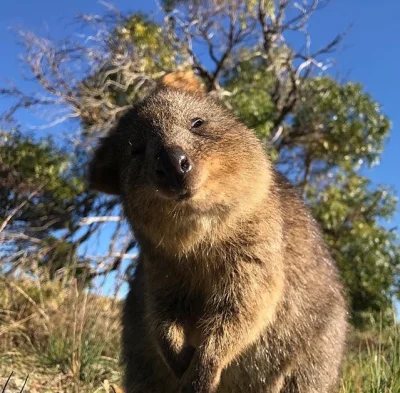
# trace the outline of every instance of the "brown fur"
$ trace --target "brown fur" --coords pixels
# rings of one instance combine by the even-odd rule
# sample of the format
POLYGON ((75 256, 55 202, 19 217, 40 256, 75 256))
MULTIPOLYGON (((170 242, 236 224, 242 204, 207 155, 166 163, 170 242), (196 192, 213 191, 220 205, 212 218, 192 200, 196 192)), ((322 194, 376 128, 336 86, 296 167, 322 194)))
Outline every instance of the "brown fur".
POLYGON ((98 149, 90 168, 90 180, 93 188, 120 195, 125 212, 141 248, 141 255, 126 303, 124 315, 123 349, 126 366, 126 393, 180 392, 185 393, 327 393, 335 390, 344 346, 346 327, 346 310, 336 269, 325 248, 318 228, 301 200, 287 182, 272 167, 254 133, 207 97, 171 88, 162 88, 127 113, 98 149), (153 181, 155 158, 159 149, 178 145, 190 158, 194 166, 187 179, 190 198, 179 200, 157 188, 153 181), (199 129, 191 130, 190 120, 197 117, 206 121, 199 129))
POLYGON ((178 89, 183 90, 190 93, 195 93, 198 95, 205 95, 205 91, 202 86, 199 79, 196 77, 192 71, 186 70, 188 71, 179 71, 167 74, 162 77, 159 82, 159 87, 166 87, 178 89))

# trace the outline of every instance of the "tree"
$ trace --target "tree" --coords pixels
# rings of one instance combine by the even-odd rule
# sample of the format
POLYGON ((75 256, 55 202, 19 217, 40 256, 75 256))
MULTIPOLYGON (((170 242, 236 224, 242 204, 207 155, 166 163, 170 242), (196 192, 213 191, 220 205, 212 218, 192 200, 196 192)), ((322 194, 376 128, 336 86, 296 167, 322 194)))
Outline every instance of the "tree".
MULTIPOLYGON (((49 243, 54 231, 72 228, 74 218, 72 211, 79 194, 83 192, 83 180, 71 173, 71 163, 67 155, 56 149, 50 138, 39 142, 34 141, 32 137, 22 134, 19 130, 11 132, 1 132, 2 143, 0 147, 0 217, 2 217, 0 234, 4 241, 2 249, 5 257, 2 261, 2 271, 13 270, 23 267, 30 271, 34 264, 42 263, 46 260, 47 266, 52 265, 60 250, 69 244, 66 240, 49 243), (27 260, 28 266, 22 262, 27 260)), ((75 254, 63 260, 64 266, 70 266, 75 254)))
POLYGON ((380 224, 381 220, 389 219, 396 210, 396 200, 386 187, 381 186, 373 187, 368 179, 356 173, 342 173, 335 178, 335 182, 328 185, 320 192, 315 188, 309 191, 313 212, 322 227, 326 241, 340 269, 343 281, 347 286, 352 314, 352 319, 356 326, 367 326, 373 316, 377 322, 382 318, 383 323, 393 322, 392 304, 394 291, 397 285, 400 256, 397 237, 393 230, 389 230, 380 224))
MULTIPOLYGON (((326 2, 319 0, 294 2, 290 0, 211 0, 169 0, 162 2, 162 19, 140 14, 123 15, 114 10, 100 18, 87 15, 81 16, 88 39, 66 40, 61 44, 41 39, 30 33, 21 32, 25 43, 27 64, 43 94, 29 94, 14 86, 2 89, 0 93, 17 100, 5 115, 8 119, 17 116, 20 109, 46 106, 63 108, 63 115, 51 119, 49 126, 74 118, 80 119, 80 126, 75 136, 80 168, 84 166, 87 149, 91 147, 94 139, 107 130, 129 106, 151 91, 159 77, 173 70, 193 70, 203 82, 208 91, 257 132, 280 170, 299 188, 321 226, 327 242, 339 266, 348 291, 354 323, 362 327, 366 322, 366 314, 389 313, 399 283, 397 275, 400 261, 400 248, 395 231, 389 229, 382 223, 392 216, 395 208, 394 192, 387 187, 372 185, 359 171, 377 163, 391 125, 378 104, 357 83, 336 81, 327 74, 328 58, 345 36, 340 33, 322 48, 313 48, 306 24, 326 2), (297 40, 288 39, 296 34, 297 40)), ((93 217, 116 209, 116 201, 99 197, 81 214, 93 217), (94 207, 99 205, 108 207, 102 210, 94 207)), ((118 257, 110 259, 109 270, 120 268, 122 256, 136 245, 127 236, 118 257)))
POLYGON ((80 166, 81 158, 77 155, 71 155, 66 148, 61 150, 50 137, 37 140, 29 133, 23 133, 19 130, 0 131, 0 228, 0 242, 2 255, 0 270, 2 274, 18 274, 22 272, 52 280, 77 278, 80 285, 89 285, 97 273, 92 259, 79 253, 79 247, 98 231, 101 221, 89 224, 86 231, 81 231, 81 219, 91 214, 98 216, 106 213, 116 204, 112 201, 97 201, 93 194, 85 190, 84 172, 80 166))

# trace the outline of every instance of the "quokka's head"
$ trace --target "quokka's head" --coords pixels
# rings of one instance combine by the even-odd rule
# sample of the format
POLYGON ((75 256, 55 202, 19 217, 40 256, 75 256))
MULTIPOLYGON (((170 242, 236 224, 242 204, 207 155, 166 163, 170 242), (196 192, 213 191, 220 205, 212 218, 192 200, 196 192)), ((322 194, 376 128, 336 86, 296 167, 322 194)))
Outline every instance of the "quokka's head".
POLYGON ((100 142, 90 166, 89 182, 92 189, 112 194, 120 195, 129 219, 134 222, 141 219, 149 222, 153 220, 186 216, 219 215, 242 207, 260 199, 267 186, 269 165, 260 143, 255 134, 219 105, 204 94, 194 77, 182 76, 178 73, 167 75, 158 89, 144 100, 134 106, 120 120, 115 128, 100 142))

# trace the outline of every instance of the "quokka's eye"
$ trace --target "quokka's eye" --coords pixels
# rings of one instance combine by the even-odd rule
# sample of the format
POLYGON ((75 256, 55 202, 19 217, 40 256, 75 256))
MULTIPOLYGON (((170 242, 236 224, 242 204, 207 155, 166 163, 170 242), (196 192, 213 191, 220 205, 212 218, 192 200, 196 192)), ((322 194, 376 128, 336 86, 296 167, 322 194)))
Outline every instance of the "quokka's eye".
POLYGON ((204 123, 205 121, 203 119, 199 118, 195 118, 191 120, 191 127, 192 129, 201 127, 204 123))

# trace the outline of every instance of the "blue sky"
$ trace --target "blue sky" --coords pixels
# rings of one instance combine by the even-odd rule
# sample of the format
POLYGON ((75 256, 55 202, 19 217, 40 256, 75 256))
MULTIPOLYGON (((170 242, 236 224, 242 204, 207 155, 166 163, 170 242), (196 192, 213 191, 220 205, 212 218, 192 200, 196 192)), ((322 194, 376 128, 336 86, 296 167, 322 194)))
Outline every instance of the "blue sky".
MULTIPOLYGON (((353 26, 339 51, 333 55, 337 63, 333 71, 335 76, 361 82, 365 88, 383 107, 384 111, 392 121, 393 127, 390 138, 387 142, 380 165, 366 172, 374 182, 392 185, 400 192, 400 113, 399 105, 400 77, 400 25, 399 21, 400 9, 400 0, 332 0, 330 5, 318 13, 310 23, 312 45, 317 48, 332 39, 337 33, 345 30, 351 23, 353 26)), ((10 80, 20 85, 26 84, 21 75, 21 63, 19 59, 22 49, 18 44, 12 29, 20 27, 55 38, 60 38, 74 32, 70 22, 79 13, 102 13, 106 9, 96 0, 73 0, 65 1, 43 0, 5 0, 0 15, 0 48, 3 59, 0 63, 0 87, 10 80)), ((154 0, 116 0, 112 2, 122 11, 149 11, 157 9, 154 0)), ((400 226, 400 215, 398 212, 393 222, 389 226, 400 226)), ((0 112, 8 103, 0 101, 0 112)))

